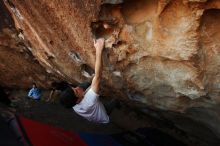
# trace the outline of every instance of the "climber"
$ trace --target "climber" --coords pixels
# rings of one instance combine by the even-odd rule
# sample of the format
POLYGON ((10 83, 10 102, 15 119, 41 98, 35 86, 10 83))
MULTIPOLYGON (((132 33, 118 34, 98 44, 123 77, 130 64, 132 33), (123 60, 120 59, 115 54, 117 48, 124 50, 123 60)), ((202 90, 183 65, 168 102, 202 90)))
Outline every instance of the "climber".
POLYGON ((102 53, 104 46, 104 40, 105 39, 101 38, 100 39, 94 40, 94 46, 96 50, 95 72, 95 74, 92 80, 91 86, 87 89, 86 90, 84 89, 80 86, 78 86, 74 88, 69 88, 64 91, 61 95, 61 101, 60 99, 61 104, 62 104, 67 107, 73 106, 73 110, 79 115, 85 118, 90 121, 98 123, 107 123, 109 122, 109 118, 103 105, 99 100, 99 94, 101 81, 102 71, 102 53))
POLYGON ((38 89, 36 84, 34 83, 33 82, 32 89, 29 91, 28 96, 29 98, 37 100, 40 100, 41 97, 41 93, 40 89, 38 89))

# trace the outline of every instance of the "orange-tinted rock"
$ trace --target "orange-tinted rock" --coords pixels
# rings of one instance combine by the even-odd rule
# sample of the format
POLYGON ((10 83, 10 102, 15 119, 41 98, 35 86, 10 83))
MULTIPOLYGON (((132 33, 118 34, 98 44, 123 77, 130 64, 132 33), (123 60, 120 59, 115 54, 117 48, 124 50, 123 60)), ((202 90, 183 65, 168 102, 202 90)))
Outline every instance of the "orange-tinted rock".
POLYGON ((73 83, 90 80, 94 71, 94 64, 95 58, 92 40, 95 37, 103 37, 107 40, 105 44, 107 48, 104 53, 104 78, 106 83, 117 84, 117 79, 113 81, 111 76, 114 76, 113 72, 119 72, 123 87, 126 91, 120 89, 121 94, 125 95, 129 94, 129 90, 136 90, 142 93, 144 99, 148 104, 148 97, 162 97, 166 96, 176 98, 183 96, 193 99, 201 97, 209 94, 214 100, 218 101, 219 88, 218 83, 218 50, 216 29, 218 29, 218 10, 220 5, 218 1, 193 1, 179 0, 175 1, 153 0, 147 1, 143 0, 137 1, 107 1, 103 2, 99 1, 68 1, 61 3, 57 0, 53 1, 39 0, 32 2, 24 0, 25 1, 4 1, 13 18, 16 28, 22 32, 19 37, 31 43, 31 52, 45 69, 50 71, 53 74, 73 83), (90 69, 89 73, 85 70, 85 66, 90 69), (211 36, 212 40, 208 41, 211 36))
MULTIPOLYGON (((110 94, 119 98, 123 98, 141 101, 147 105, 163 109, 183 112, 190 108, 211 106, 220 102, 220 82, 219 78, 220 70, 219 52, 220 47, 218 43, 220 39, 219 31, 220 21, 220 0, 140 0, 136 1, 132 0, 118 1, 84 0, 80 1, 74 0, 59 1, 37 0, 31 1, 5 0, 4 2, 13 17, 17 30, 21 30, 20 38, 30 43, 32 57, 37 59, 43 69, 58 77, 73 83, 91 79, 94 72, 95 54, 92 39, 96 37, 104 37, 106 48, 103 55, 104 68, 103 75, 103 88, 104 94, 110 94)), ((11 39, 3 36, 0 40, 6 42, 11 39)), ((33 61, 28 61, 27 67, 32 66, 33 61)), ((14 80, 14 84, 18 84, 18 80, 14 80)), ((1 69, 8 62, 0 66, 1 69)), ((37 76, 42 74, 37 72, 37 76)), ((23 80, 22 84, 27 84, 23 80)), ((11 52, 5 48, 5 51, 11 52)))
POLYGON ((53 74, 47 73, 45 68, 42 67, 34 56, 32 55, 31 48, 27 40, 25 41, 21 30, 16 30, 14 26, 14 23, 12 19, 3 2, 2 0, 0 3, 0 12, 1 10, 0 17, 1 20, 0 25, 0 85, 5 86, 13 88, 27 88, 31 87, 33 82, 42 87, 48 87, 51 81, 52 80, 56 79, 53 74))

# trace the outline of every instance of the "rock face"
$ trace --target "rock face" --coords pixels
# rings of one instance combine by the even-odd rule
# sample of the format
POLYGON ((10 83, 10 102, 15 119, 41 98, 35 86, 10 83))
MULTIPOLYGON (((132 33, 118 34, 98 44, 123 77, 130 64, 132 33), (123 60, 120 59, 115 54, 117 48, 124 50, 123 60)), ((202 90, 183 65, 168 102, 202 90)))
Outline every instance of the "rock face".
MULTIPOLYGON (((91 79, 94 72, 95 53, 92 38, 104 37, 106 47, 103 58, 104 65, 103 84, 103 93, 109 95, 127 99, 136 100, 141 102, 148 106, 165 110, 184 113, 183 117, 187 117, 196 123, 199 122, 211 131, 209 136, 216 135, 212 143, 216 144, 220 138, 220 127, 217 123, 220 121, 219 116, 218 105, 220 101, 220 47, 219 43, 220 37, 220 0, 141 0, 137 1, 131 0, 85 0, 81 1, 77 0, 68 0, 64 1, 56 0, 51 1, 45 0, 36 0, 32 1, 24 0, 5 0, 0 3, 2 8, 6 6, 8 10, 4 10, 0 18, 6 20, 1 23, 0 47, 1 51, 0 58, 0 74, 1 82, 8 86, 19 86, 21 83, 25 88, 34 78, 40 82, 53 80, 54 76, 58 79, 63 79, 75 83, 91 79), (213 123, 212 120, 218 121, 213 123)), ((173 120, 175 124, 184 130, 195 135, 192 131, 186 130, 183 123, 177 122, 175 116, 171 113, 172 117, 166 116, 169 120, 173 120)), ((207 137, 207 135, 200 135, 199 138, 207 137)))
POLYGON ((22 30, 18 29, 16 31, 15 27, 14 22, 9 12, 5 6, 3 1, 0 1, 0 20, 1 18, 0 25, 0 81, 1 85, 10 87, 15 88, 26 88, 31 87, 32 83, 35 82, 39 85, 43 87, 47 87, 48 86, 50 81, 55 79, 53 75, 47 73, 45 69, 39 63, 37 59, 33 56, 30 43, 29 44, 28 40, 24 40, 24 37, 22 33, 21 34, 22 30))

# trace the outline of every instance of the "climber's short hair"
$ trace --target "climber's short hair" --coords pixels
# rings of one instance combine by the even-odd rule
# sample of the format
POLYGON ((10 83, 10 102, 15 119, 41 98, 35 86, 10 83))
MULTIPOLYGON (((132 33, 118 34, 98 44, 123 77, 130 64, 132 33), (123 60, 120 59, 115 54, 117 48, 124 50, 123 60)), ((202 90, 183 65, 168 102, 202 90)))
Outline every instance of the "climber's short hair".
POLYGON ((67 108, 72 108, 75 104, 76 106, 77 99, 78 99, 75 94, 71 87, 69 87, 61 93, 60 98, 60 102, 63 106, 67 108))
POLYGON ((33 86, 37 88, 37 84, 34 82, 33 81, 32 86, 33 86))

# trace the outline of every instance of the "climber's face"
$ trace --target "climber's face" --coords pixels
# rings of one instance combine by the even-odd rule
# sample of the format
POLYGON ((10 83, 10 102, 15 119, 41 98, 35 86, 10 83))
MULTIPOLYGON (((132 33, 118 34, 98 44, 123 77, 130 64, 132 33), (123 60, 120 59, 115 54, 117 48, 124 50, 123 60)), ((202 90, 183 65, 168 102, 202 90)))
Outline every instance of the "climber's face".
POLYGON ((73 87, 74 92, 76 96, 76 97, 81 98, 84 96, 84 90, 82 88, 78 87, 74 88, 73 87))
POLYGON ((33 83, 32 88, 36 88, 36 84, 34 84, 33 83))

